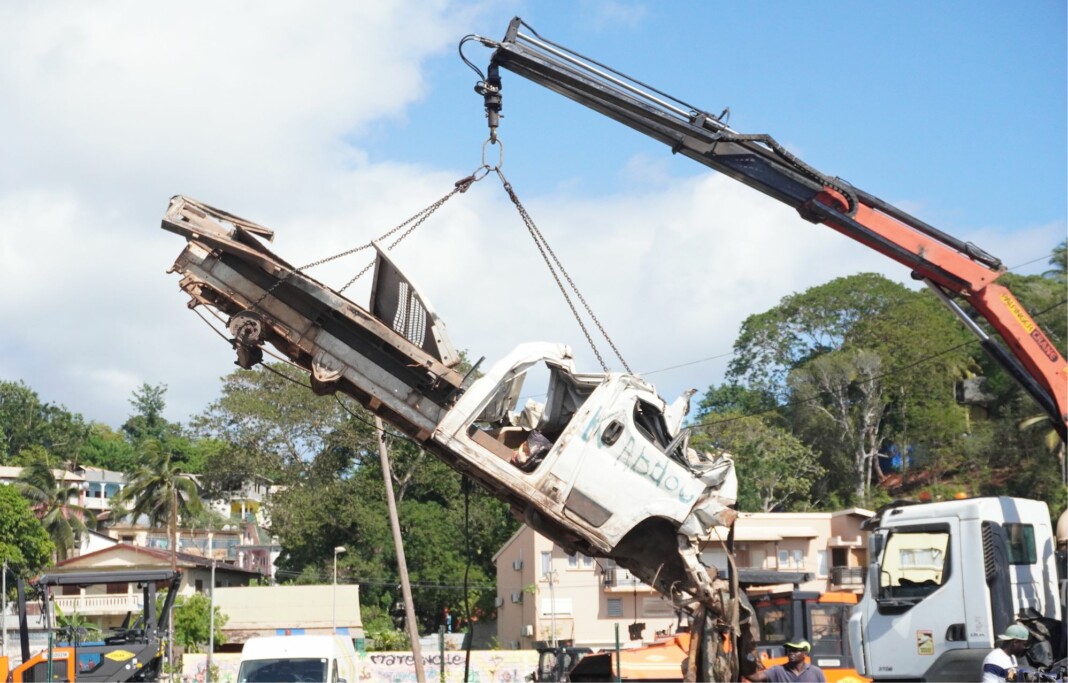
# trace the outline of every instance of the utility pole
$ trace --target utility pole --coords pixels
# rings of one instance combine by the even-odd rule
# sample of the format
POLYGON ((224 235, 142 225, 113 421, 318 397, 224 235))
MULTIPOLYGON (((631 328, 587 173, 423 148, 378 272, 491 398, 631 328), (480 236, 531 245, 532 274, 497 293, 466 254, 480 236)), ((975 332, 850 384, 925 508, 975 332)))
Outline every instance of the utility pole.
POLYGON ((209 626, 209 641, 207 655, 207 664, 205 674, 205 683, 211 683, 212 678, 211 676, 213 661, 214 639, 214 600, 215 574, 216 564, 213 551, 213 532, 209 531, 208 536, 208 554, 211 561, 210 579, 209 626))
POLYGON ((2 644, 0 644, 0 656, 7 657, 7 653, 8 635, 6 621, 7 604, 6 593, 7 561, 5 558, 2 567, 2 579, 0 579, 0 583, 2 583, 2 592, 0 592, 0 602, 2 602, 2 611, 0 611, 0 624, 2 624, 2 644))
POLYGON ((381 466, 383 473, 392 532, 397 558, 406 615, 407 628, 411 644, 418 683, 426 683, 425 674, 419 641, 418 626, 415 619, 414 608, 410 587, 392 482, 392 477, 388 454, 384 438, 384 428, 381 418, 375 415, 375 422, 381 466))

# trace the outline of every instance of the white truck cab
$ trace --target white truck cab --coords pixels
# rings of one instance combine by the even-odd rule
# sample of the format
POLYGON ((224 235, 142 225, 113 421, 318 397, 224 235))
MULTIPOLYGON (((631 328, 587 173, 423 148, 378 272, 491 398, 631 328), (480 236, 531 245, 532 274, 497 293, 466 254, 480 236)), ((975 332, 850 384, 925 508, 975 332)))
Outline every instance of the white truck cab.
POLYGON ((850 638, 858 672, 875 680, 977 681, 981 678, 982 660, 995 645, 995 637, 1016 621, 1028 627, 1033 637, 1029 655, 1035 665, 1050 663, 1063 656, 1063 629, 1054 555, 1054 537, 1048 508, 1044 502, 1008 497, 986 497, 923 504, 887 506, 874 519, 869 551, 871 559, 865 593, 850 619, 850 638))

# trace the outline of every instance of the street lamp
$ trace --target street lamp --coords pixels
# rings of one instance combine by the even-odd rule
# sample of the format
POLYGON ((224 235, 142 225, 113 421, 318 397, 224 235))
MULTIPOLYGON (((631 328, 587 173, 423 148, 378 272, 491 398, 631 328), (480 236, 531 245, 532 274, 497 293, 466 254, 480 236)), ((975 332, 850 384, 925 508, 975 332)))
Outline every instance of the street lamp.
POLYGON ((551 624, 551 636, 550 640, 552 648, 556 648, 556 621, 555 600, 554 585, 557 572, 551 569, 544 574, 544 578, 549 582, 550 596, 551 624))
POLYGON ((333 633, 337 634, 336 619, 336 598, 337 576, 337 561, 338 555, 346 552, 346 548, 343 546, 337 546, 334 548, 333 563, 333 577, 332 600, 332 627, 333 633))

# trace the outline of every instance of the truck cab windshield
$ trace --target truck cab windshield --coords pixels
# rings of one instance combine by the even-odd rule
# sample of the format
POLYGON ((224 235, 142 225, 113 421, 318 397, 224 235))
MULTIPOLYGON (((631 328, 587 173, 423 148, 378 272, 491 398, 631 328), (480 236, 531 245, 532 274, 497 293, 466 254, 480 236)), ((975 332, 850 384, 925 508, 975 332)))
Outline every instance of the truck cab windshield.
POLYGON ((891 534, 887 540, 882 557, 879 574, 879 604, 891 606, 910 606, 916 604, 944 585, 949 575, 948 557, 949 531, 898 531, 891 534))
POLYGON ((284 683, 317 682, 328 681, 328 660, 323 658, 285 658, 283 659, 265 659, 246 661, 241 664, 237 680, 241 683, 284 683))

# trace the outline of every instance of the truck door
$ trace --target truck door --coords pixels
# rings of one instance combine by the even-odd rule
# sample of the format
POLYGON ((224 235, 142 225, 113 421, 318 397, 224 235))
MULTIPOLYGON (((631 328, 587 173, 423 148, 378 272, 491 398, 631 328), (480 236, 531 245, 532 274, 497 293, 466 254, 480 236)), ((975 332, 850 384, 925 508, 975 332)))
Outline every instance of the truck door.
MULTIPOLYGON (((961 567, 960 528, 958 519, 945 517, 925 520, 922 524, 911 524, 890 528, 878 560, 873 566, 869 585, 874 594, 863 599, 865 639, 864 646, 868 666, 867 675, 877 678, 921 678, 942 654, 949 650, 968 647, 964 626, 967 622, 963 575, 961 567)), ((971 600, 983 602, 980 596, 970 596, 971 600)))
POLYGON ((597 526, 604 524, 604 534, 614 543, 639 522, 654 516, 681 522, 704 489, 704 485, 666 452, 672 441, 672 435, 668 433, 661 406, 652 401, 659 401, 651 391, 627 388, 594 411, 568 447, 582 450, 581 459, 576 458, 579 470, 565 506, 565 513, 597 526), (608 524, 608 510, 615 511, 612 521, 608 524))

